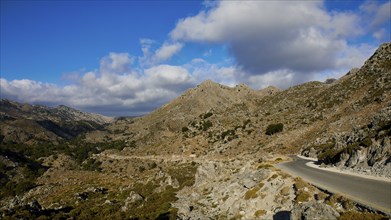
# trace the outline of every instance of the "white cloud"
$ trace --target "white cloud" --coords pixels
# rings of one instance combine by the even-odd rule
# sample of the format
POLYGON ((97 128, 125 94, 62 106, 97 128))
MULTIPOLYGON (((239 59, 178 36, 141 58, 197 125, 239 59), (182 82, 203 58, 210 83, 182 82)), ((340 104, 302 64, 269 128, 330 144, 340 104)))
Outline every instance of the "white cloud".
POLYGON ((390 41, 391 37, 391 1, 388 1, 381 4, 380 2, 367 0, 367 1, 363 3, 360 7, 361 13, 361 19, 363 24, 368 32, 371 33, 374 38, 379 42, 390 41))
POLYGON ((157 44, 156 42, 149 39, 148 40, 144 39, 143 38, 140 42, 142 47, 143 55, 142 57, 139 57, 139 63, 144 67, 149 67, 154 65, 159 64, 170 59, 171 57, 179 52, 180 52, 184 45, 181 43, 177 42, 171 43, 165 42, 161 47, 156 49, 155 51, 150 51, 153 50, 152 45, 157 44))
POLYGON ((179 20, 175 28, 171 31, 170 36, 173 40, 181 41, 204 42, 222 44, 228 44, 230 51, 235 58, 238 66, 245 72, 251 75, 259 75, 286 70, 303 74, 307 73, 309 77, 316 71, 320 72, 329 69, 339 68, 338 59, 341 53, 349 53, 350 47, 347 43, 347 39, 365 34, 359 15, 351 12, 328 12, 321 1, 297 1, 293 3, 278 1, 221 1, 216 4, 208 7, 194 16, 179 20))
POLYGON ((210 63, 203 59, 199 58, 195 58, 189 63, 183 66, 190 71, 194 81, 198 84, 205 80, 210 79, 216 82, 226 85, 231 86, 236 85, 241 75, 241 70, 240 70, 234 66, 228 66, 210 63))
POLYGON ((129 66, 132 62, 129 54, 123 53, 111 53, 100 60, 101 65, 99 70, 86 72, 76 79, 73 84, 62 87, 53 84, 49 84, 25 79, 8 81, 0 77, 1 98, 8 98, 19 101, 34 103, 40 103, 52 105, 64 104, 86 110, 98 111, 101 113, 109 115, 119 115, 142 114, 150 111, 162 105, 183 92, 187 88, 194 86, 194 80, 186 69, 180 66, 160 65, 149 68, 140 73, 130 70, 129 66))
POLYGON ((356 46, 351 46, 345 45, 343 46, 344 50, 341 51, 336 62, 336 68, 339 69, 345 70, 345 74, 349 69, 354 68, 360 68, 369 57, 374 53, 377 48, 371 45, 367 44, 360 44, 356 46))
POLYGON ((255 75, 248 77, 246 83, 250 85, 253 88, 258 89, 262 89, 268 86, 272 85, 282 89, 286 89, 290 86, 297 84, 297 81, 300 81, 297 73, 291 72, 291 71, 287 69, 282 69, 284 70, 281 70, 269 72, 265 74, 259 75, 255 75))
POLYGON ((165 61, 172 57, 173 55, 177 53, 182 49, 183 45, 184 44, 179 43, 175 43, 171 44, 167 43, 165 43, 157 50, 156 51, 154 57, 155 58, 157 62, 165 61))
POLYGON ((387 34, 387 30, 384 28, 382 28, 378 30, 373 33, 372 36, 379 41, 381 41, 381 40, 386 38, 387 34))
POLYGON ((376 1, 372 1, 368 0, 363 4, 359 8, 370 17, 368 17, 370 23, 370 27, 373 28, 378 27, 384 23, 390 20, 391 16, 391 2, 389 1, 382 3, 384 4, 378 4, 380 3, 376 1))
POLYGON ((123 74, 129 71, 130 70, 130 66, 133 62, 134 61, 132 57, 127 53, 118 53, 110 52, 109 55, 101 59, 100 64, 100 70, 102 74, 111 73, 123 74))

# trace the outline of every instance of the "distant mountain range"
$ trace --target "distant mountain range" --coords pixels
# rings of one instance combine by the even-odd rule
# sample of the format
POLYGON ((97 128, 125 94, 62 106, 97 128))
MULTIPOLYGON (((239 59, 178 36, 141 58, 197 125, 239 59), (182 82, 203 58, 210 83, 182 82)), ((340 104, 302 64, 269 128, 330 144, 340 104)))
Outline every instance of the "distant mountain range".
POLYGON ((1 139, 6 142, 25 143, 35 143, 41 141, 47 141, 56 142, 61 139, 70 139, 75 137, 82 133, 102 128, 104 124, 110 123, 114 119, 96 114, 82 112, 78 110, 62 105, 54 108, 41 105, 32 105, 25 103, 24 104, 9 100, 3 99, 0 102, 0 120, 1 126, 0 131, 1 139))

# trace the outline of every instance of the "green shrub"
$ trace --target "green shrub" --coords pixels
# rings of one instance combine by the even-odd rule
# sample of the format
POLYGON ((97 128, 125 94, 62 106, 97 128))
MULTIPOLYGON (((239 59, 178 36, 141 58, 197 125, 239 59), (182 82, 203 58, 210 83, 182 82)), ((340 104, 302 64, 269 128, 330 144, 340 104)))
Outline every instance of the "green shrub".
POLYGON ((100 172, 102 169, 101 170, 100 165, 103 163, 92 158, 90 158, 88 159, 84 162, 83 163, 82 168, 85 170, 96 171, 100 172))
POLYGON ((268 125, 268 126, 265 133, 267 134, 265 135, 270 135, 283 131, 283 124, 281 123, 277 123, 279 124, 272 124, 268 125))
POLYGON ((323 161, 327 163, 331 161, 333 161, 334 158, 340 153, 341 153, 341 150, 337 150, 333 148, 329 149, 328 149, 324 152, 318 155, 318 160, 319 160, 323 161))
POLYGON ((203 115, 204 120, 205 119, 210 117, 214 114, 211 112, 209 112, 203 115))
POLYGON ((367 137, 361 141, 361 145, 365 147, 368 147, 372 145, 372 141, 371 138, 367 137))
POLYGON ((15 188, 14 190, 17 195, 19 195, 35 187, 35 185, 33 181, 33 180, 28 179, 28 180, 23 181, 18 183, 16 183, 15 188))
POLYGON ((189 131, 188 127, 182 127, 182 132, 185 132, 189 131))
POLYGON ((203 131, 207 131, 209 128, 213 126, 212 122, 208 120, 209 121, 205 121, 203 124, 203 131))

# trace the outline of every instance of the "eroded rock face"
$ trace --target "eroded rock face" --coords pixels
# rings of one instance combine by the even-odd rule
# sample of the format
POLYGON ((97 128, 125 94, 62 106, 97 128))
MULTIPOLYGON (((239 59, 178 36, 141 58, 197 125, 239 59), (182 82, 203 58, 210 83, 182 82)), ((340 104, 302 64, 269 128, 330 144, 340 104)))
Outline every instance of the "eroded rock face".
POLYGON ((324 203, 319 202, 315 201, 311 201, 309 202, 303 203, 295 206, 293 210, 292 211, 291 219, 294 220, 314 220, 318 219, 337 220, 340 215, 339 214, 339 213, 330 206, 324 203))
POLYGON ((390 105, 384 108, 377 114, 373 115, 368 125, 354 129, 350 132, 335 133, 318 139, 302 150, 301 154, 305 156, 312 156, 315 154, 318 156, 324 154, 330 154, 326 157, 323 156, 323 162, 327 164, 339 167, 343 169, 350 169, 354 171, 380 176, 391 177, 390 165, 391 151, 390 135, 391 117, 391 102, 390 105), (327 146, 322 148, 318 146, 327 146))
POLYGON ((375 165, 375 163, 378 163, 383 164, 391 154, 391 150, 390 139, 389 137, 384 137, 386 138, 380 139, 381 140, 375 142, 370 146, 368 156, 368 164, 371 166, 375 165))

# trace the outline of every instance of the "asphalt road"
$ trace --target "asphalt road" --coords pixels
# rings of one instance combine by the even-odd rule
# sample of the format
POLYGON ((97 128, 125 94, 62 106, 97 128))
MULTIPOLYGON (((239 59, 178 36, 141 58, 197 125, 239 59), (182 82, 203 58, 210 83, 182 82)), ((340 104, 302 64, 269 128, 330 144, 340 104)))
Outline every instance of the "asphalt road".
POLYGON ((375 180, 344 174, 322 170, 307 166, 306 163, 311 161, 297 157, 294 157, 294 161, 277 164, 276 167, 294 176, 298 176, 310 183, 328 191, 341 194, 363 205, 365 205, 381 211, 390 215, 391 215, 391 181, 383 181, 375 180))

